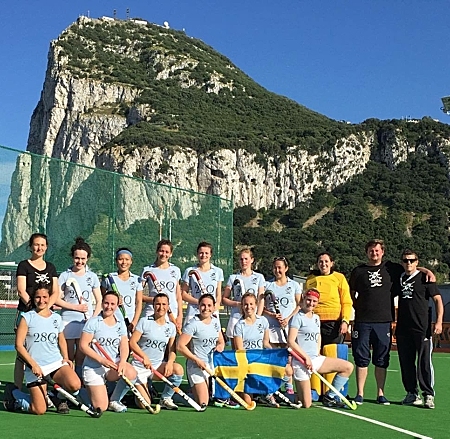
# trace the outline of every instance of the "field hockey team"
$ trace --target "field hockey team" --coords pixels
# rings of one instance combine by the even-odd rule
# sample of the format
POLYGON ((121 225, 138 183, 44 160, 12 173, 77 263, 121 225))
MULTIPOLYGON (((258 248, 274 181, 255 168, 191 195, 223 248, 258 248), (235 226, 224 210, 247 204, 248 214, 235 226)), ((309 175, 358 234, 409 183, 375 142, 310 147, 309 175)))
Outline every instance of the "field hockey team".
POLYGON ((173 244, 164 238, 157 244, 155 262, 143 268, 140 277, 130 272, 134 256, 129 248, 119 248, 116 253, 117 271, 101 280, 87 267, 92 248, 81 238, 77 238, 71 249, 73 264, 57 278, 55 266, 43 259, 49 242, 44 234, 34 233, 28 241, 32 256, 17 266, 17 280, 19 299, 16 322, 16 359, 13 382, 5 386, 4 405, 7 410, 42 414, 51 406, 62 414, 70 412, 67 403, 47 387, 53 381, 97 411, 126 412, 127 408, 122 400, 131 387, 135 386, 145 400, 136 403, 140 408, 151 402, 154 391, 152 380, 162 375, 168 379, 160 397, 160 407, 169 410, 179 409, 172 398, 184 375, 183 366, 176 362, 177 352, 186 358, 186 374, 195 400, 199 406, 240 407, 231 399, 210 399, 216 382, 209 377, 213 372, 213 353, 224 351, 227 340, 235 350, 288 348, 292 355, 286 365, 284 380, 285 394, 279 392, 263 395, 238 394, 246 404, 254 404, 254 399, 269 407, 279 407, 281 402, 296 408, 308 408, 315 399, 310 379, 313 374, 336 373, 328 391, 321 398, 324 405, 338 408, 351 404, 341 392, 353 371, 353 364, 345 359, 323 356, 321 350, 322 346, 342 342, 348 330, 353 304, 358 332, 353 332, 353 353, 357 370, 357 404, 362 404, 364 384, 371 358, 376 370, 377 403, 388 405, 384 392, 385 375, 389 362, 391 316, 391 297, 397 294, 401 344, 399 351, 402 378, 407 394, 402 404, 435 408, 431 360, 424 361, 432 349, 425 336, 431 335, 431 325, 428 319, 428 299, 432 297, 436 308, 435 334, 442 332, 443 306, 432 272, 417 266, 417 254, 406 249, 402 254, 402 265, 383 260, 384 244, 381 240, 370 241, 365 248, 369 260, 352 271, 349 285, 344 276, 334 270, 334 260, 328 252, 321 253, 317 259, 317 271, 312 271, 303 286, 286 276, 290 265, 284 256, 273 259, 273 278, 266 282, 263 275, 254 271, 254 256, 249 248, 239 252, 239 271, 230 276, 222 293, 223 271, 212 263, 213 246, 203 241, 197 247, 197 263, 183 272, 169 261, 173 253, 173 244), (222 332, 218 310, 222 304, 231 310, 226 330, 222 332), (414 334, 412 341, 402 335, 409 331, 414 334), (52 310, 55 305, 61 309, 60 315, 52 310), (183 323, 183 301, 187 306, 183 323), (28 393, 22 390, 24 377, 28 393), (419 386, 423 393, 424 402, 418 392, 419 386), (373 297, 384 298, 382 304, 373 297), (417 275, 421 282, 411 281, 417 275))

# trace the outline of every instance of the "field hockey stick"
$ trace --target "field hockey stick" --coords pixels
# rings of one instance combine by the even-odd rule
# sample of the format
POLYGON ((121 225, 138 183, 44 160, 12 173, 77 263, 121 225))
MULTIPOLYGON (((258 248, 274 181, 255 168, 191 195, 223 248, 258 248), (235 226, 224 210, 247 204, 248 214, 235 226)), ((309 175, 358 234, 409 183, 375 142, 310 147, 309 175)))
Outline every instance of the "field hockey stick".
POLYGON ((243 282, 241 279, 237 278, 236 278, 233 283, 233 300, 236 296, 235 289, 235 287, 239 285, 241 290, 241 298, 246 291, 245 291, 245 287, 243 282))
MULTIPOLYGON (((155 287, 155 288, 159 294, 165 294, 161 285, 155 274, 151 272, 148 272, 148 276, 146 277, 147 283, 148 281, 149 277, 152 282, 155 287)), ((171 310, 169 305, 168 311, 168 315, 171 322, 175 325, 177 329, 177 333, 180 334, 182 333, 181 328, 178 328, 177 325, 176 319, 171 310)))
POLYGON ((203 369, 223 388, 232 396, 232 398, 247 410, 251 411, 254 410, 256 406, 256 402, 254 401, 253 400, 251 404, 249 404, 227 385, 225 381, 222 380, 222 379, 215 375, 214 371, 213 371, 208 368, 203 369))
MULTIPOLYGON (((45 381, 49 385, 53 387, 59 394, 71 402, 75 406, 90 416, 95 418, 99 418, 103 413, 100 408, 94 410, 77 400, 75 396, 74 396, 59 385, 48 375, 46 375, 38 379, 39 382, 45 381)), ((23 362, 31 369, 32 369, 31 365, 27 362, 21 357, 20 357, 23 362)))
MULTIPOLYGON (((314 374, 328 387, 352 410, 356 410, 357 408, 357 404, 353 401, 351 402, 338 390, 327 380, 319 373, 313 369, 312 373, 314 374)), ((293 348, 288 347, 288 350, 290 354, 306 367, 306 364, 303 358, 293 350, 291 349, 293 348)))
MULTIPOLYGON (((79 302, 79 304, 84 304, 85 302, 81 289, 76 279, 72 277, 68 279, 67 278, 66 284, 68 287, 72 286, 75 292, 79 302)), ((83 313, 85 319, 87 320, 87 316, 86 313, 83 313)))
MULTIPOLYGON (((121 377, 130 388, 132 392, 149 413, 156 414, 160 412, 160 406, 157 404, 154 409, 150 403, 146 400, 133 383, 123 374, 121 374, 121 377)), ((108 361, 113 362, 111 358, 105 350, 100 344, 97 340, 93 339, 92 342, 96 347, 99 351, 108 361)))
MULTIPOLYGON (((297 403, 294 403, 282 393, 278 391, 274 392, 274 394, 281 400, 290 406, 296 409, 298 409, 302 407, 301 403, 295 404, 297 403)), ((274 307, 275 313, 277 314, 281 314, 278 303, 278 300, 274 297, 274 293, 270 290, 267 290, 264 294, 265 298, 270 297, 270 299, 274 307)), ((287 344, 288 337, 286 331, 284 327, 281 327, 282 332, 284 336, 286 342, 287 344)))
MULTIPOLYGON (((196 401, 191 398, 183 391, 179 387, 175 385, 167 378, 163 375, 157 370, 151 366, 150 368, 153 373, 162 381, 168 385, 190 405, 197 411, 202 412, 206 410, 206 406, 200 406, 196 401)), ((135 358, 142 363, 143 359, 135 353, 133 353, 134 358, 135 358)))
POLYGON ((300 402, 297 404, 293 402, 286 396, 281 392, 279 391, 277 391, 273 394, 286 404, 295 409, 299 409, 302 407, 302 403, 300 402))
POLYGON ((189 277, 194 277, 201 291, 202 296, 203 295, 208 293, 207 289, 199 273, 194 269, 195 270, 190 270, 188 274, 189 277))
MULTIPOLYGON (((351 402, 319 373, 313 369, 312 373, 314 374, 328 387, 352 410, 356 410, 357 404, 353 401, 351 402)), ((276 313, 280 315, 280 310, 277 302, 274 296, 272 291, 268 290, 265 294, 265 296, 270 296, 276 313)), ((295 358, 306 367, 306 364, 303 358, 296 352, 292 348, 288 347, 288 350, 291 354, 295 358)), ((286 341, 288 341, 288 337, 285 328, 281 328, 286 341)))
MULTIPOLYGON (((120 293, 113 277, 112 274, 109 274, 106 276, 113 292, 115 293, 120 297, 122 297, 120 293)), ((123 305, 119 305, 119 309, 123 316, 127 329, 130 325, 130 321, 126 315, 126 311, 124 305, 122 304, 123 305)))

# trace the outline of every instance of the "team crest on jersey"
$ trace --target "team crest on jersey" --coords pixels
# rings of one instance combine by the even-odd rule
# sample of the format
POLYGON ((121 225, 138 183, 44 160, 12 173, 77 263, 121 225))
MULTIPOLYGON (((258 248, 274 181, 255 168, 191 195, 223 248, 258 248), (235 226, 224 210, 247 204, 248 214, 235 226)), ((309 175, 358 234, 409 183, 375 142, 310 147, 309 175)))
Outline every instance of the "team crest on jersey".
POLYGON ((257 331, 258 329, 259 333, 263 333, 264 331, 263 325, 260 323, 257 325, 257 331))
POLYGON ((368 271, 370 286, 372 288, 377 287, 381 287, 382 285, 382 277, 380 273, 380 269, 374 272, 368 271))
POLYGON ((130 282, 130 288, 134 291, 136 288, 136 283, 134 280, 130 282))
POLYGON ((170 272, 170 276, 173 278, 176 278, 176 272, 175 270, 171 270, 170 272))
POLYGON ((214 272, 212 272, 210 276, 210 278, 212 281, 216 281, 216 273, 214 272))
POLYGON ((58 328, 59 326, 58 321, 56 318, 54 321, 53 319, 53 324, 54 328, 58 328))
POLYGON ((216 321, 214 324, 214 329, 217 331, 221 330, 220 329, 220 327, 218 323, 216 321))
POLYGON ((402 284, 402 298, 407 299, 412 299, 413 293, 413 286, 414 282, 410 283, 408 283, 402 284))
POLYGON ((256 285, 258 280, 257 276, 253 276, 251 280, 251 282, 255 285, 256 285))
POLYGON ((93 285, 93 280, 91 276, 88 276, 86 279, 86 284, 90 287, 94 286, 93 285))
POLYGON ((286 289, 286 294, 290 295, 292 292, 292 287, 288 286, 286 289))
POLYGON ((48 273, 39 273, 35 272, 36 282, 37 283, 43 283, 48 284, 50 283, 50 279, 49 278, 48 273))
POLYGON ((169 337, 171 332, 170 328, 171 327, 167 326, 164 331, 164 335, 167 337, 169 337))

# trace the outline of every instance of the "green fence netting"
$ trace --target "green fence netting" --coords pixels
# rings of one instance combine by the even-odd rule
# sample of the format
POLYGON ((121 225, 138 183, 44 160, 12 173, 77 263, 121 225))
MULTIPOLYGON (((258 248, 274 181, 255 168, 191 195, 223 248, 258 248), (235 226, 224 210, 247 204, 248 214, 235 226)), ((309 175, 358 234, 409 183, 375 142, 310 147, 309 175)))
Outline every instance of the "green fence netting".
MULTIPOLYGON (((2 223, 0 249, 0 262, 16 263, 29 257, 28 240, 33 232, 42 232, 47 234, 49 241, 46 259, 54 263, 59 273, 71 265, 70 248, 77 236, 81 236, 92 246, 93 253, 88 266, 97 273, 104 273, 114 269, 114 254, 118 247, 130 247, 133 252, 133 272, 140 274, 142 268, 154 260, 156 244, 161 237, 171 239, 175 247, 172 262, 183 269, 196 262, 195 251, 198 243, 204 240, 210 242, 214 248, 213 262, 223 269, 226 277, 232 270, 233 244, 233 201, 215 196, 177 188, 115 173, 0 146, 0 219, 2 223)), ((0 345, 4 344, 5 324, 10 330, 13 321, 4 317, 2 312, 0 316, 0 345)), ((0 304, 5 307, 5 291, 15 295, 13 283, 10 290, 0 287, 0 304)))

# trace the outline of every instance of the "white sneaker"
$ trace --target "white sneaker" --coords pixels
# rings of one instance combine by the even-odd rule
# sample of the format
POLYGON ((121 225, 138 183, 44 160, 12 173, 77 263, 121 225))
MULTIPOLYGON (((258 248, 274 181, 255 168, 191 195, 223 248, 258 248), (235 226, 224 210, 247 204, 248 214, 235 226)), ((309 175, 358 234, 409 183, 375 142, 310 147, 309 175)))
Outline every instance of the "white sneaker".
POLYGON ((417 405, 422 405, 422 400, 419 395, 418 395, 415 393, 408 392, 404 399, 402 401, 402 405, 414 405, 419 406, 417 405))
POLYGON ((110 401, 108 408, 109 411, 111 411, 119 413, 123 413, 127 411, 127 407, 125 405, 118 401, 110 401))
POLYGON ((162 398, 160 402, 161 407, 165 409, 172 410, 178 410, 178 406, 173 402, 172 398, 168 397, 166 398, 162 398))
POLYGON ((434 396, 430 395, 426 395, 425 398, 424 407, 430 409, 435 409, 434 396))

